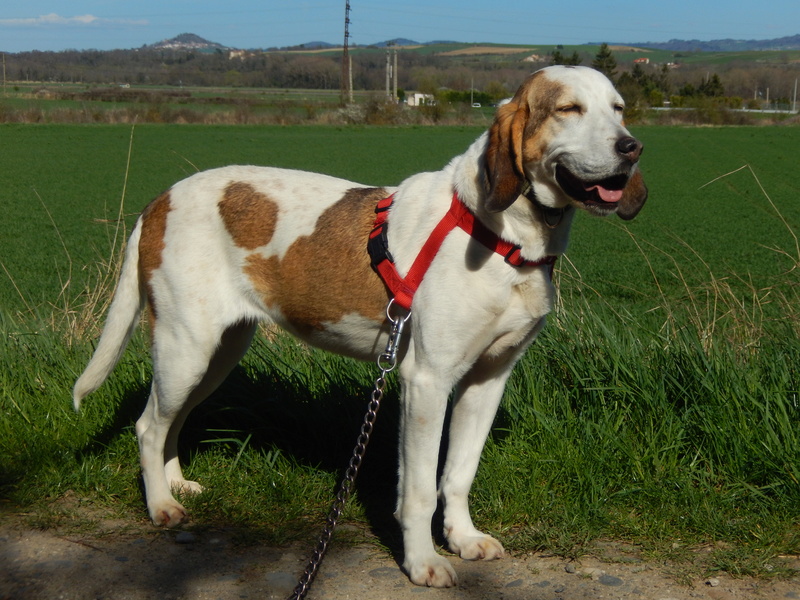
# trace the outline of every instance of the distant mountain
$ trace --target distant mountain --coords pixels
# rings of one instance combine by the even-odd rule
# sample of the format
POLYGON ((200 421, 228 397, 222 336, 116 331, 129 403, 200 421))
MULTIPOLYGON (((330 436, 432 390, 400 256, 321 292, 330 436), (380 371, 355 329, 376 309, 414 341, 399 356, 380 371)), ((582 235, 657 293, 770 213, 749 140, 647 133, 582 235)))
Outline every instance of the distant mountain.
MULTIPOLYGON (((800 34, 797 35, 767 40, 742 40, 726 39, 707 41, 674 39, 667 42, 653 42, 625 43, 626 46, 660 49, 676 52, 719 52, 777 50, 800 50, 800 34)), ((190 33, 183 33, 173 38, 164 40, 144 47, 150 49, 193 50, 203 51, 226 50, 230 48, 190 33)), ((421 46, 459 43, 452 41, 432 41, 420 43, 406 38, 398 38, 367 45, 360 44, 353 47, 421 46)), ((333 44, 321 41, 314 41, 281 49, 279 50, 322 50, 341 47, 341 44, 333 44)))
POLYGON ((396 38, 398 39, 387 40, 387 41, 371 44, 371 46, 380 47, 396 46, 400 47, 405 46, 416 46, 421 45, 420 43, 415 41, 404 38, 396 38))
POLYGON ((302 50, 322 50, 326 49, 339 47, 341 45, 332 44, 327 42, 321 41, 313 41, 306 43, 280 48, 282 50, 289 50, 293 51, 302 50))
POLYGON ((785 37, 767 40, 743 40, 725 39, 708 41, 692 40, 679 40, 675 39, 662 43, 646 42, 627 44, 636 47, 643 47, 681 52, 722 52, 745 51, 782 50, 800 50, 800 35, 785 37))
MULTIPOLYGON (((280 50, 321 50, 333 48, 340 48, 342 44, 331 44, 326 42, 314 41, 292 46, 280 48, 280 50)), ((412 40, 401 38, 370 44, 366 45, 360 44, 354 44, 349 47, 385 47, 396 46, 400 47, 405 46, 417 46, 421 44, 412 40)))
POLYGON ((151 45, 146 45, 145 48, 150 49, 193 50, 209 51, 218 49, 223 50, 228 48, 218 43, 209 41, 199 36, 189 33, 184 33, 170 39, 166 39, 151 45))

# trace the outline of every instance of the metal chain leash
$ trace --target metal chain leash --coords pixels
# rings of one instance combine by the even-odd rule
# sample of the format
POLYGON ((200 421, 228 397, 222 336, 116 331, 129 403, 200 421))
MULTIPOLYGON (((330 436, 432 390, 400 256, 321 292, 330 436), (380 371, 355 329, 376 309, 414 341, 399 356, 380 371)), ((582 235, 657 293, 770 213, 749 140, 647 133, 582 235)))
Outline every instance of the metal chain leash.
POLYGON ((288 600, 302 600, 306 595, 318 571, 326 553, 337 523, 352 492, 354 484, 359 472, 375 423, 386 383, 386 376, 397 366, 397 355, 404 328, 411 315, 410 311, 404 315, 392 316, 394 300, 390 300, 386 310, 387 318, 391 324, 390 333, 386 348, 377 358, 377 363, 380 373, 375 381, 367 411, 348 466, 344 474, 339 490, 330 510, 315 549, 297 585, 288 600))

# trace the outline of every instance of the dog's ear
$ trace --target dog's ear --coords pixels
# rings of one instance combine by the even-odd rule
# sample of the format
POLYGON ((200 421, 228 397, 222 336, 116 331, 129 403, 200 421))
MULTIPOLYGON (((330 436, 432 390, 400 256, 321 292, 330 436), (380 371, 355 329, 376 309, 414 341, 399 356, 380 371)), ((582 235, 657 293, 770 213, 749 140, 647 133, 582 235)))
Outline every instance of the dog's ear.
POLYGON ((486 209, 491 212, 499 212, 508 208, 518 197, 523 189, 526 177, 524 172, 522 150, 524 133, 530 114, 530 108, 524 98, 518 94, 515 98, 498 109, 495 119, 490 129, 485 157, 485 170, 488 192, 485 204, 486 209))
POLYGON ((631 220, 636 216, 643 206, 648 196, 648 190, 644 182, 641 172, 637 169, 629 180, 623 191, 623 195, 618 204, 617 215, 624 220, 631 220))

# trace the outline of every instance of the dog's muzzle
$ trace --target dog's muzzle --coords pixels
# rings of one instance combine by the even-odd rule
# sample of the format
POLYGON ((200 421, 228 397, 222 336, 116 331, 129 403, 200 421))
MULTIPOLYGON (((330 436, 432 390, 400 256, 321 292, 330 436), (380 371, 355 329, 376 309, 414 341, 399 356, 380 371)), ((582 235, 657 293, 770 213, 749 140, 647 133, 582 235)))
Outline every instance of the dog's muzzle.
POLYGON ((572 198, 584 204, 600 206, 611 208, 617 204, 622 198, 624 189, 628 182, 630 174, 624 173, 596 181, 586 181, 575 175, 566 167, 559 164, 556 168, 556 178, 560 187, 572 198))

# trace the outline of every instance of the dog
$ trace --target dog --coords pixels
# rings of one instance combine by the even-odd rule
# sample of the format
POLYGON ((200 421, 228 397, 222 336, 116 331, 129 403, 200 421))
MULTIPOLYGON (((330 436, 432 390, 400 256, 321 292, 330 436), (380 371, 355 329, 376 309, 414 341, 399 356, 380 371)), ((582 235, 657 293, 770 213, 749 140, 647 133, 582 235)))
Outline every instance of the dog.
POLYGON ((193 174, 151 202, 140 216, 127 245, 120 278, 97 349, 74 388, 74 406, 103 383, 120 358, 143 310, 148 310, 152 342, 153 382, 147 406, 136 424, 148 512, 155 525, 174 526, 187 520, 187 512, 172 493, 200 493, 200 484, 184 479, 178 459, 177 439, 188 413, 217 387, 245 354, 259 322, 274 323, 311 345, 361 359, 375 359, 387 341, 386 305, 393 295, 377 273, 365 247, 375 225, 376 204, 391 196, 385 219, 386 254, 402 279, 408 272, 427 239, 452 206, 460 207, 492 238, 514 250, 506 255, 458 226, 445 234, 414 294, 406 341, 399 350, 401 394, 398 497, 395 514, 403 534, 405 572, 415 584, 439 587, 455 586, 458 578, 450 562, 433 548, 431 525, 438 499, 443 503, 444 534, 450 550, 467 560, 502 558, 502 543, 475 528, 468 507, 468 495, 484 444, 512 368, 542 328, 554 302, 551 263, 566 250, 571 223, 577 211, 632 219, 648 197, 639 166, 642 144, 627 131, 623 119, 624 101, 606 77, 591 68, 554 66, 530 74, 510 101, 498 108, 491 128, 441 170, 412 175, 395 188, 370 187, 321 174, 268 167, 230 166, 193 174), (455 388, 446 459, 437 490, 437 463, 448 398, 455 388))

